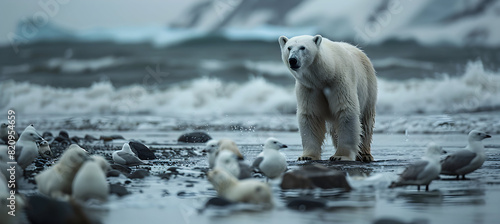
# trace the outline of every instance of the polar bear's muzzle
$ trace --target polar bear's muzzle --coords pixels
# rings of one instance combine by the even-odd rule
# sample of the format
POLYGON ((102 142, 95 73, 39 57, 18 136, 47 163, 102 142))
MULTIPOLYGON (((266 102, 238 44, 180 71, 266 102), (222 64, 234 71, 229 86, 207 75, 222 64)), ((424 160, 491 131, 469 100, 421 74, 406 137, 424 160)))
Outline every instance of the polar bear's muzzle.
POLYGON ((290 57, 288 61, 289 61, 289 65, 291 69, 296 70, 300 68, 300 64, 296 57, 290 57))

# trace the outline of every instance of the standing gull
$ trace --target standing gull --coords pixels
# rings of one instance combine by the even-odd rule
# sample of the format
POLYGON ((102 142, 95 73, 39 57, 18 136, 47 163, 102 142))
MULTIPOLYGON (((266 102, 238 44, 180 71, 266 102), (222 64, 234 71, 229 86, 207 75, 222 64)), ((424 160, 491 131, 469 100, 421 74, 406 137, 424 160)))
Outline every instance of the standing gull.
POLYGON ((250 178, 251 176, 251 170, 250 166, 245 163, 241 161, 238 161, 237 156, 231 151, 227 150, 223 150, 218 153, 218 154, 216 159, 214 168, 218 168, 223 169, 234 176, 235 177, 239 179, 243 179, 250 178))
POLYGON ((409 165, 400 175, 398 181, 392 183, 390 187, 394 187, 410 185, 417 185, 417 188, 420 192, 420 185, 426 185, 426 191, 429 191, 429 185, 432 181, 438 177, 441 170, 441 167, 439 161, 439 155, 446 153, 441 147, 434 144, 430 144, 427 149, 426 153, 422 159, 415 162, 409 165))
POLYGON ((134 166, 146 164, 146 163, 138 158, 132 151, 130 147, 129 143, 124 143, 124 144, 121 150, 113 152, 112 157, 113 161, 118 164, 123 165, 130 166, 134 166))
POLYGON ((459 176, 462 175, 462 179, 465 179, 465 175, 474 171, 481 167, 486 159, 486 156, 483 145, 482 140, 487 138, 491 138, 491 136, 483 132, 476 130, 472 130, 468 136, 468 145, 462 150, 456 152, 450 155, 444 159, 441 163, 442 169, 440 174, 447 175, 452 175, 459 179, 459 176))
POLYGON ((32 163, 38 155, 39 151, 37 143, 44 141, 42 137, 36 130, 32 125, 28 125, 22 133, 19 138, 15 145, 16 149, 16 154, 18 153, 17 163, 23 170, 32 163))
POLYGON ((274 138, 270 138, 266 140, 262 153, 254 160, 253 164, 253 168, 260 170, 267 178, 273 179, 280 176, 284 172, 285 172, 287 168, 287 164, 285 156, 279 152, 279 149, 286 148, 288 147, 274 138))

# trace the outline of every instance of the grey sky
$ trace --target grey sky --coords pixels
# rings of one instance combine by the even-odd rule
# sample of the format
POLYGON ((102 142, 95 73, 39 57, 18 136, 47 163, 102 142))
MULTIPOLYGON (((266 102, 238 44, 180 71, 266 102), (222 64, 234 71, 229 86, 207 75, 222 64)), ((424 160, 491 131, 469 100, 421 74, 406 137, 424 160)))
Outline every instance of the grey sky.
POLYGON ((57 25, 72 29, 79 30, 98 28, 152 25, 165 25, 176 17, 188 6, 200 0, 99 0, 2 0, 0 3, 0 15, 2 15, 0 22, 0 44, 8 43, 7 36, 9 32, 15 32, 16 24, 23 19, 31 18, 38 13, 46 13, 40 3, 57 2, 61 2, 57 11, 54 7, 50 7, 54 13, 53 17, 49 16, 49 21, 57 25), (68 3, 62 4, 64 2, 68 3))

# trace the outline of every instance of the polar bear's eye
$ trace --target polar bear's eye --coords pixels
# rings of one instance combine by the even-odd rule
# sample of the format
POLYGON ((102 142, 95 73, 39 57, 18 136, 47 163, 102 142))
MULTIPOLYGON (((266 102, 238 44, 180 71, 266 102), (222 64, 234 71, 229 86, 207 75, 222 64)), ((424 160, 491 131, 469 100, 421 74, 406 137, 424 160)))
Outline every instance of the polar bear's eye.
POLYGON ((306 47, 302 46, 298 49, 303 50, 305 50, 305 48, 306 47))
POLYGON ((291 49, 291 47, 288 47, 289 52, 291 49))

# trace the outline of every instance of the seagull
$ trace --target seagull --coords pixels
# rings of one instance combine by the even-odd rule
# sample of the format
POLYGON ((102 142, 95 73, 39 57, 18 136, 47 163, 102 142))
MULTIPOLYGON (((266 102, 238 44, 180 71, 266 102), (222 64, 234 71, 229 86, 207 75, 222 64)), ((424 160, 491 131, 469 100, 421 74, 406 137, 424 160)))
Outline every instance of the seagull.
POLYGON ((262 153, 254 160, 252 167, 261 171, 267 178, 273 179, 279 176, 284 172, 285 172, 287 168, 287 164, 285 156, 279 152, 279 149, 287 148, 287 145, 285 145, 274 138, 270 138, 266 140, 262 153))
POLYGON ((42 156, 44 158, 52 158, 53 155, 49 145, 48 141, 45 140, 37 144, 38 146, 38 151, 41 157, 42 156))
POLYGON ((245 163, 241 161, 238 161, 237 156, 231 151, 227 150, 223 150, 218 153, 218 154, 215 160, 215 164, 214 168, 218 168, 223 169, 234 176, 235 177, 239 179, 243 179, 250 178, 251 176, 251 170, 250 166, 245 163))
POLYGON ((267 207, 273 205, 272 197, 272 193, 271 189, 268 184, 262 182, 254 179, 239 180, 224 170, 219 168, 216 168, 208 172, 207 178, 217 192, 219 196, 223 198, 232 202, 236 202, 257 204, 261 204, 267 207))
POLYGON ((107 201, 109 193, 109 185, 106 179, 106 174, 110 167, 107 161, 101 156, 93 155, 90 159, 85 162, 78 171, 73 181, 72 186, 72 194, 74 198, 82 201, 86 201, 90 199, 97 199, 101 201, 107 201))
POLYGON ((422 159, 415 162, 409 165, 400 175, 398 181, 392 183, 390 187, 394 187, 410 185, 417 185, 417 188, 420 192, 420 185, 426 185, 426 191, 429 191, 429 185, 432 181, 438 177, 441 170, 441 166, 439 162, 439 155, 446 153, 441 147, 431 142, 428 147, 426 153, 422 159))
POLYGON ((37 143, 45 141, 42 137, 36 130, 33 125, 28 125, 22 133, 19 138, 15 146, 16 150, 16 154, 18 154, 17 162, 20 167, 24 169, 33 162, 38 155, 39 151, 37 143))
POLYGON ((83 163, 88 159, 88 152, 84 149, 75 144, 71 144, 64 152, 58 162, 54 165, 46 169, 35 176, 35 180, 37 184, 38 190, 41 193, 57 199, 67 199, 67 196, 71 195, 73 179, 83 163))
POLYGON ((208 152, 208 156, 209 168, 211 169, 213 168, 215 164, 215 160, 217 156, 219 151, 224 150, 228 150, 232 152, 237 156, 238 160, 243 160, 243 157, 237 146, 235 142, 229 139, 222 139, 218 141, 216 140, 211 140, 207 142, 204 151, 208 152))
POLYGON ((6 144, 7 144, 9 140, 17 140, 19 136, 18 136, 17 132, 13 130, 9 130, 9 125, 6 123, 2 123, 0 126, 0 139, 6 144), (9 139, 9 135, 11 135, 13 139, 9 139))
POLYGON ((131 150, 129 143, 125 143, 120 151, 116 151, 112 153, 112 158, 115 163, 122 165, 130 166, 134 166, 146 164, 146 163, 138 158, 131 150))
POLYGON ((442 169, 440 174, 447 175, 452 175, 459 179, 460 174, 464 180, 465 179, 465 175, 474 171, 480 168, 483 164, 486 159, 486 156, 483 145, 482 140, 487 138, 491 138, 491 136, 481 131, 476 130, 472 130, 468 136, 468 145, 462 150, 456 152, 446 157, 441 163, 442 169))

